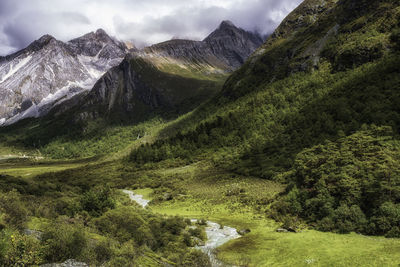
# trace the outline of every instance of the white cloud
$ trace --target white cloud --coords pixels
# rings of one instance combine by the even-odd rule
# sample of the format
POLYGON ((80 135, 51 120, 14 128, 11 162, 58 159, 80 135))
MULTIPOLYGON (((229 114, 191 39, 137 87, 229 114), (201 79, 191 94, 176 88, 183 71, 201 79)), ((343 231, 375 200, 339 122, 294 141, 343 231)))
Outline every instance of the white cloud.
POLYGON ((202 39, 219 25, 220 21, 228 19, 232 21, 237 25, 248 30, 257 30, 263 33, 270 33, 287 14, 303 0, 167 0, 71 0, 67 1, 59 0, 0 0, 0 30, 6 38, 0 38, 0 53, 3 54, 11 49, 20 49, 27 45, 34 40, 45 34, 50 34, 61 40, 66 41, 102 27, 111 35, 124 40, 133 40, 138 44, 149 44, 164 41, 174 37, 183 37, 195 39, 202 39))

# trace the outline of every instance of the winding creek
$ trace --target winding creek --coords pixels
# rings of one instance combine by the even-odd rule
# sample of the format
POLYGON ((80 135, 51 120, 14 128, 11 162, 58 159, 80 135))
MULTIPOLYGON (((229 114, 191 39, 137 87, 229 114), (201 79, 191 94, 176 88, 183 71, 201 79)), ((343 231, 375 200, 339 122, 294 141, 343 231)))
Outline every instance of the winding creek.
MULTIPOLYGON (((212 267, 232 266, 224 263, 217 259, 216 254, 216 248, 226 243, 231 240, 236 239, 242 237, 237 233, 237 229, 231 227, 225 226, 221 227, 221 225, 215 222, 207 221, 207 225, 205 231, 207 236, 207 240, 203 246, 198 246, 196 247, 209 256, 212 267)), ((142 198, 144 196, 136 194, 130 190, 122 190, 122 192, 128 195, 131 200, 136 202, 144 208, 147 206, 150 201, 142 198)), ((197 222, 197 219, 191 219, 192 222, 197 222)))

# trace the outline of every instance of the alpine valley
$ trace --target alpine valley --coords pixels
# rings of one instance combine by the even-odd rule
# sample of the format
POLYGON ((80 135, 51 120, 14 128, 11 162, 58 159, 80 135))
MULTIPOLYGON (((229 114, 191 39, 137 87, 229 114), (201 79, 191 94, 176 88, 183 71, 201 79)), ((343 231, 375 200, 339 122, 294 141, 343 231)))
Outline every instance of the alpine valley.
POLYGON ((65 43, 47 34, 20 51, 0 58, 0 266, 334 266, 400 266, 400 2, 395 0, 305 0, 268 37, 236 27, 231 21, 225 21, 202 41, 175 39, 139 49, 130 43, 121 41, 100 29, 65 43))

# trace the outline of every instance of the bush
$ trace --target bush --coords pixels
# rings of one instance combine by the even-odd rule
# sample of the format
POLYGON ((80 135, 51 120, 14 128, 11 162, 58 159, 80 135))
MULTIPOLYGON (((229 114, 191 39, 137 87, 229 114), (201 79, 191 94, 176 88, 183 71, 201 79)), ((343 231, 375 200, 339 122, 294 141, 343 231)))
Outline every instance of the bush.
POLYGON ((97 263, 100 265, 107 261, 111 259, 113 255, 112 245, 110 241, 101 241, 94 247, 94 251, 96 258, 97 263))
POLYGON ((46 229, 42 237, 42 241, 45 246, 45 257, 47 261, 54 262, 60 262, 64 261, 68 259, 79 259, 80 257, 87 248, 88 240, 84 231, 81 227, 74 225, 69 225, 62 223, 54 223, 46 229))
POLYGON ((19 229, 19 230, 24 229, 25 224, 27 220, 27 211, 20 199, 20 194, 15 190, 0 195, 0 211, 4 213, 4 221, 9 227, 19 229))
POLYGON ((205 254, 198 250, 191 250, 189 253, 185 254, 179 266, 183 266, 202 267, 210 267, 212 266, 210 262, 209 257, 205 254))
POLYGON ((106 266, 133 266, 133 262, 138 258, 141 253, 134 241, 130 240, 130 241, 124 243, 119 247, 115 250, 115 253, 109 262, 107 262, 106 266))
MULTIPOLYGON (((179 217, 160 217, 141 209, 135 209, 123 206, 113 210, 109 210, 100 217, 93 220, 93 224, 101 233, 122 243, 130 242, 130 247, 133 247, 133 251, 141 251, 146 247, 155 252, 159 253, 170 260, 178 263, 187 252, 189 247, 193 245, 192 237, 205 238, 205 234, 203 229, 194 230, 190 229, 186 229, 188 225, 184 219, 179 217)), ((117 256, 110 261, 116 262, 122 261, 127 257, 117 256)))
POLYGON ((0 234, 0 266, 25 266, 38 265, 43 263, 43 259, 42 248, 39 241, 33 237, 21 234, 17 232, 11 232, 3 230, 0 234))
POLYGON ((390 237, 398 237, 398 230, 400 226, 400 204, 395 204, 391 202, 385 202, 380 206, 372 220, 376 228, 376 232, 380 234, 385 234, 390 237))
POLYGON ((154 244, 154 239, 151 234, 151 230, 149 229, 148 224, 138 212, 130 207, 123 207, 114 210, 110 210, 94 221, 95 226, 103 233, 114 237, 121 242, 125 242, 129 240, 134 240, 136 244, 140 246, 145 244, 150 247, 154 244))
POLYGON ((366 218, 359 206, 355 205, 349 207, 346 205, 342 205, 336 209, 333 215, 333 219, 335 227, 335 229, 338 229, 339 233, 348 233, 354 231, 358 231, 363 232, 365 226, 367 222, 366 218))
POLYGON ((80 201, 83 210, 87 211, 90 215, 94 217, 98 217, 109 209, 113 209, 115 207, 115 203, 111 196, 111 191, 109 187, 99 187, 92 189, 83 194, 80 201))

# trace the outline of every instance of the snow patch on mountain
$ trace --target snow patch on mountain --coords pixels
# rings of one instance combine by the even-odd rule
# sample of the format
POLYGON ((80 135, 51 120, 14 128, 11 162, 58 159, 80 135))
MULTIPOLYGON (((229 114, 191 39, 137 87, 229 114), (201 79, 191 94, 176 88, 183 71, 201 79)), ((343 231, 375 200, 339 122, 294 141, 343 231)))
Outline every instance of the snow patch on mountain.
POLYGON ((1 83, 3 82, 14 74, 18 71, 32 59, 32 56, 30 55, 25 58, 24 58, 20 61, 14 66, 13 66, 12 62, 9 66, 5 66, 5 67, 9 67, 9 71, 3 76, 0 82, 1 83))
POLYGON ((65 43, 57 40, 51 36, 46 35, 34 42, 26 48, 0 60, 0 125, 8 125, 29 117, 40 117, 46 115, 52 108, 77 94, 91 89, 97 81, 102 76, 111 68, 120 64, 127 53, 127 49, 124 44, 110 37, 101 29, 65 43), (28 106, 22 103, 29 103, 28 106))

